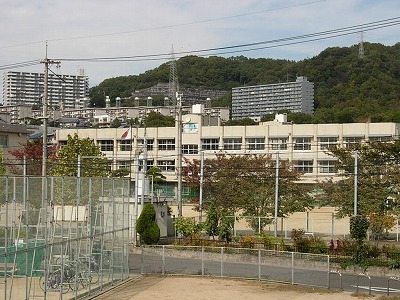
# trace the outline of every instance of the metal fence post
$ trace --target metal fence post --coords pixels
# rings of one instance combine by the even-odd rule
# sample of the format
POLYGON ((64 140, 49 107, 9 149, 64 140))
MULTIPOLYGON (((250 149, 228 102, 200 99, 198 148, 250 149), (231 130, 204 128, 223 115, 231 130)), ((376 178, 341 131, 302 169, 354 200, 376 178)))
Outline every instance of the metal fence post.
POLYGON ((222 278, 223 274, 223 267, 224 251, 224 247, 221 247, 221 262, 220 275, 222 278))
POLYGON ((204 246, 202 246, 201 258, 202 264, 201 263, 202 273, 201 271, 203 277, 204 275, 204 246))
POLYGON ((165 275, 165 245, 163 245, 162 248, 162 275, 165 275))
POLYGON ((144 267, 144 249, 142 244, 141 247, 141 275, 145 274, 143 273, 144 267))
POLYGON ((294 252, 291 252, 292 260, 292 285, 294 285, 294 252))
POLYGON ((258 253, 258 273, 259 281, 261 281, 261 251, 259 248, 258 253))

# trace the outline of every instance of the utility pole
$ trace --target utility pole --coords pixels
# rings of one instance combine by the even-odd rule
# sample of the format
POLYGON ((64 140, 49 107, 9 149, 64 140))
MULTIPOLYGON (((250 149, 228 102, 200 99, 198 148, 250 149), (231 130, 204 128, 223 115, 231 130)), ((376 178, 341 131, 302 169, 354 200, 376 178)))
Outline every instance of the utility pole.
POLYGON ((358 207, 358 168, 358 152, 356 149, 354 152, 354 216, 357 216, 358 212, 357 213, 358 207))
POLYGON ((47 51, 48 45, 46 41, 46 44, 45 59, 40 62, 45 64, 44 73, 44 89, 42 102, 43 106, 43 116, 41 117, 43 120, 43 138, 42 143, 43 143, 42 166, 42 176, 46 176, 47 174, 47 143, 48 121, 48 75, 49 67, 51 64, 55 64, 59 65, 61 63, 58 61, 50 60, 48 57, 47 51))
POLYGON ((177 122, 178 137, 177 146, 178 153, 177 158, 178 160, 177 165, 178 189, 177 193, 178 207, 178 216, 182 218, 183 212, 182 187, 182 111, 181 100, 182 94, 181 94, 177 92, 176 95, 178 113, 177 122))
MULTIPOLYGON (((145 188, 146 182, 147 162, 147 131, 145 122, 143 122, 144 124, 144 131, 143 150, 143 158, 142 163, 143 161, 142 170, 142 182, 141 201, 141 209, 143 210, 144 206, 144 202, 145 188)), ((146 116, 144 117, 147 117, 147 108, 146 111, 146 116)))

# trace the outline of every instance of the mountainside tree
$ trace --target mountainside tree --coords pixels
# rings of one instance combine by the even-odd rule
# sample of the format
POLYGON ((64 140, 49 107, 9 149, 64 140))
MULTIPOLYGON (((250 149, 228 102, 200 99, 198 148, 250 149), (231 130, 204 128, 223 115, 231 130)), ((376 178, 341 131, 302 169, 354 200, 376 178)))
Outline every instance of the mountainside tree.
MULTIPOLYGON (((316 56, 299 61, 277 60, 265 58, 247 58, 243 56, 225 58, 214 56, 206 58, 194 56, 181 57, 177 62, 177 68, 180 75, 180 85, 185 86, 224 90, 228 92, 227 96, 220 99, 213 99, 212 104, 216 106, 231 106, 231 97, 230 92, 232 88, 244 85, 275 84, 281 82, 295 81, 297 76, 307 76, 310 81, 315 83, 315 114, 312 119, 294 114, 288 117, 288 121, 299 122, 322 123, 363 122, 369 120, 376 122, 400 122, 400 63, 400 43, 390 46, 374 43, 364 43, 365 54, 363 60, 358 57, 358 44, 350 47, 332 47, 326 49, 316 56)), ((132 91, 153 86, 160 82, 168 83, 169 79, 169 63, 165 63, 154 69, 137 76, 123 76, 105 80, 90 91, 91 100, 96 107, 104 107, 104 101, 105 95, 110 95, 113 104, 116 97, 129 97, 132 91)))

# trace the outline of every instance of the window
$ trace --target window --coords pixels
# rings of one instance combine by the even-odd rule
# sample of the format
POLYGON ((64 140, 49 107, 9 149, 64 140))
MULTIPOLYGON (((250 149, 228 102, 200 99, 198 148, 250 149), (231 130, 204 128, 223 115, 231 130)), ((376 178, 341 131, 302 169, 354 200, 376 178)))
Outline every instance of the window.
POLYGON ((318 161, 318 165, 319 173, 336 173, 335 162, 336 161, 330 160, 321 160, 323 161, 318 161))
POLYGON ((202 150, 218 150, 219 148, 219 138, 204 138, 206 139, 201 139, 202 145, 202 150))
POLYGON ((153 167, 154 165, 154 160, 152 159, 148 159, 147 162, 147 170, 153 167))
POLYGON ((382 142, 391 141, 392 139, 392 137, 390 136, 375 136, 371 137, 370 135, 369 140, 371 142, 382 142))
POLYGON ((356 145, 360 144, 362 141, 362 137, 345 137, 344 140, 344 147, 347 148, 351 148, 355 146, 356 145))
POLYGON ((158 139, 158 149, 161 151, 168 151, 175 150, 175 139, 158 139))
POLYGON ((65 147, 63 146, 67 146, 67 140, 60 140, 59 143, 60 148, 65 147))
POLYGON ((131 161, 128 160, 124 161, 118 161, 117 164, 117 168, 120 169, 125 169, 130 170, 131 167, 130 162, 131 161))
POLYGON ((269 139, 270 145, 271 150, 287 150, 287 142, 288 138, 271 138, 269 139))
POLYGON ((187 145, 182 145, 182 154, 198 154, 198 148, 199 148, 197 144, 185 144, 187 145))
POLYGON ((313 171, 313 161, 311 160, 298 160, 300 161, 295 161, 294 165, 296 170, 296 171, 304 173, 312 173, 313 171))
POLYGON ((114 141, 112 140, 100 140, 99 143, 101 151, 113 151, 114 147, 114 141))
MULTIPOLYGON (((154 147, 154 139, 146 139, 147 149, 148 151, 152 151, 154 147)), ((143 139, 138 139, 138 144, 139 148, 143 147, 144 141, 143 139)))
POLYGON ((0 147, 4 147, 4 148, 8 147, 8 136, 6 135, 0 135, 0 147))
MULTIPOLYGON (((148 170, 154 166, 154 160, 152 159, 147 159, 147 166, 146 170, 148 170)), ((143 169, 143 160, 140 160, 139 163, 139 171, 142 171, 143 169)))
POLYGON ((265 138, 263 137, 261 138, 247 138, 247 143, 249 151, 250 150, 264 150, 265 148, 265 138))
POLYGON ((121 140, 120 143, 120 151, 131 151, 132 149, 132 145, 130 140, 121 140))
POLYGON ((173 160, 157 160, 157 164, 158 168, 162 171, 169 172, 174 172, 175 170, 175 161, 173 160))
POLYGON ((223 139, 224 145, 224 150, 240 150, 241 148, 242 142, 242 138, 225 138, 223 139))
POLYGON ((321 150, 323 150, 337 145, 337 137, 320 137, 319 140, 319 145, 321 150))
POLYGON ((302 151, 307 150, 311 150, 311 144, 312 138, 310 137, 297 137, 299 138, 294 138, 294 150, 300 150, 302 151))

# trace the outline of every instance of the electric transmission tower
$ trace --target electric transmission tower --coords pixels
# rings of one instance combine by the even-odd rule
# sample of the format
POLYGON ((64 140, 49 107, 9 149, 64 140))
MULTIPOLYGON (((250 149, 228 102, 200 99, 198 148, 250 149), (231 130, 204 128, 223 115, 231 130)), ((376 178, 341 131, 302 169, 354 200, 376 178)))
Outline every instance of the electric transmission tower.
POLYGON ((359 53, 358 55, 359 59, 363 59, 364 57, 364 36, 363 31, 360 32, 359 49, 359 53))
POLYGON ((177 72, 176 62, 173 45, 172 47, 171 54, 169 65, 170 63, 170 65, 169 88, 168 93, 169 98, 172 103, 172 105, 177 105, 177 94, 179 91, 178 75, 177 72))

